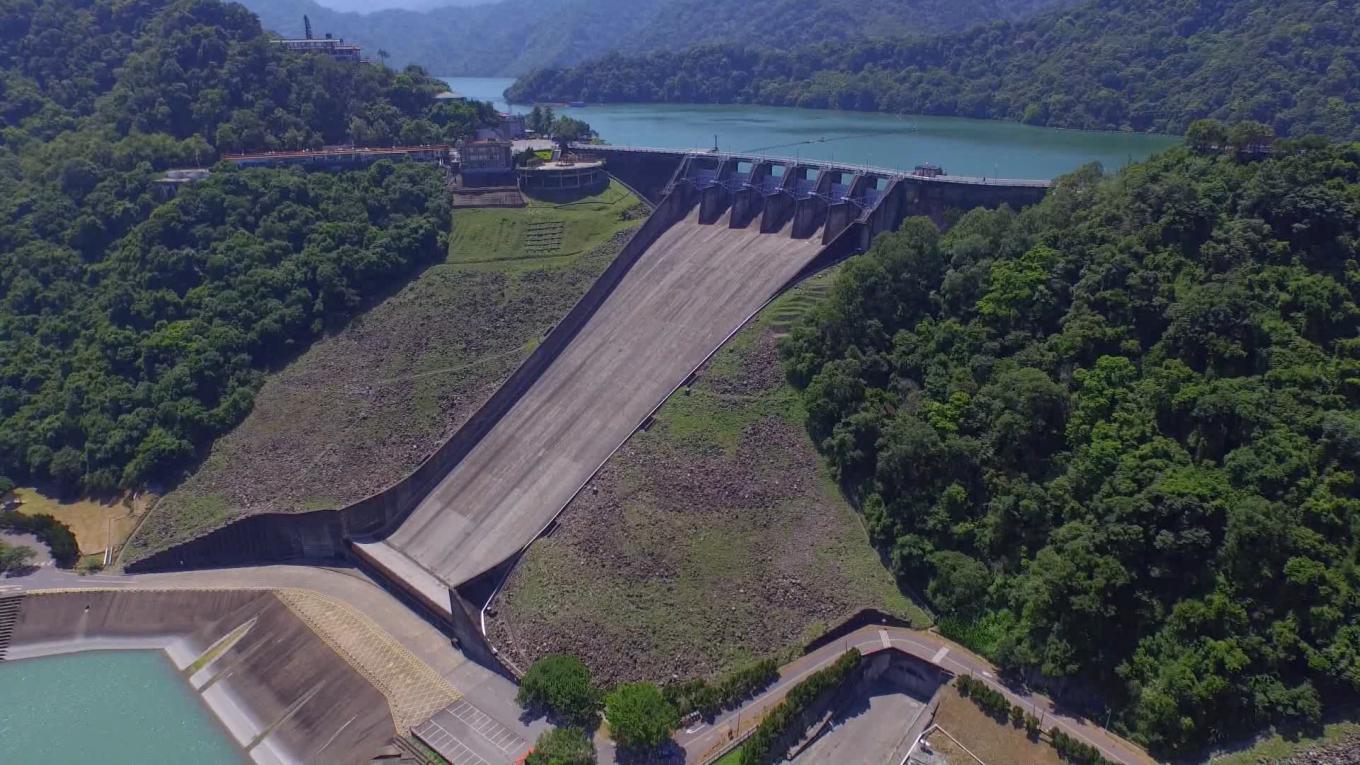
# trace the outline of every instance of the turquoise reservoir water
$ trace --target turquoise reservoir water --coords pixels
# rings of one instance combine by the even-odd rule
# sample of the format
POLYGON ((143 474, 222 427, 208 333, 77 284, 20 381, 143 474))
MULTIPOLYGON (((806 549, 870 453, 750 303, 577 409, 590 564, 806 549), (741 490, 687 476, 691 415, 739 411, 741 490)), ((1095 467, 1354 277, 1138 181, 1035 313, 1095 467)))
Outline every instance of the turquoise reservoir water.
POLYGON ((242 765, 247 759, 161 651, 99 651, 0 663, 0 763, 12 765, 242 765))
MULTIPOLYGON (((1178 138, 1158 135, 1064 130, 985 120, 735 105, 719 106, 664 104, 609 104, 563 109, 563 113, 585 120, 610 144, 668 148, 712 148, 715 134, 721 150, 804 157, 904 169, 926 162, 937 164, 952 174, 1012 178, 1053 178, 1095 160, 1111 171, 1180 142, 1178 138)), ((494 101, 504 111, 507 107, 502 94, 514 80, 501 78, 445 78, 453 89, 471 98, 494 101)), ((512 110, 523 113, 528 108, 517 105, 512 110)))

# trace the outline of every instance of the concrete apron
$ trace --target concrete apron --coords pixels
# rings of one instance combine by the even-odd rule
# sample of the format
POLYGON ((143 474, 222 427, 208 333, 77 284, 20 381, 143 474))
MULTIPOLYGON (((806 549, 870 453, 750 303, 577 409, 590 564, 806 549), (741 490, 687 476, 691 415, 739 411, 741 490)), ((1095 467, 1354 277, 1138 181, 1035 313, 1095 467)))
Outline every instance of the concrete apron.
POLYGON ((85 590, 28 592, 6 659, 11 661, 97 650, 162 650, 234 741, 258 765, 303 765, 307 763, 366 763, 397 734, 385 697, 279 601, 271 590, 204 591, 141 591, 85 590))

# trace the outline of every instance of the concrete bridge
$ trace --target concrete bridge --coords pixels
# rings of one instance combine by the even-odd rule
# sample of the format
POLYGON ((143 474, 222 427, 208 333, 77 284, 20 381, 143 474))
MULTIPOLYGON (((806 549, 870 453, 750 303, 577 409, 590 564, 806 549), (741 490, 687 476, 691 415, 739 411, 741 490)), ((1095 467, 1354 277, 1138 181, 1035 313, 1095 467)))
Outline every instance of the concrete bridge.
POLYGON ((716 350, 770 300, 805 277, 867 248, 875 236, 894 229, 908 216, 923 214, 942 220, 950 208, 1028 204, 1042 198, 1048 183, 917 176, 884 169, 776 158, 590 146, 607 160, 611 173, 653 203, 654 211, 590 290, 474 416, 412 474, 387 489, 347 507, 301 514, 252 516, 129 566, 131 571, 248 563, 351 558, 446 623, 459 635, 465 651, 484 662, 495 663, 481 636, 479 610, 523 549, 544 531, 612 454, 716 350))

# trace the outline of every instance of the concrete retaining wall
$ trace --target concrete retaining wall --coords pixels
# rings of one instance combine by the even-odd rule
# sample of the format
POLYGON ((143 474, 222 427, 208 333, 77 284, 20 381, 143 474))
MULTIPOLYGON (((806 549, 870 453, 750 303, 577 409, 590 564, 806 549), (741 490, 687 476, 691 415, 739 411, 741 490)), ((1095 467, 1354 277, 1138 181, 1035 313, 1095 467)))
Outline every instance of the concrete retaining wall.
POLYGON ((339 511, 327 510, 298 514, 267 513, 248 517, 128 565, 130 572, 297 560, 334 560, 348 556, 347 539, 377 539, 394 530, 419 501, 459 462, 557 358, 645 251, 674 223, 684 218, 697 201, 693 189, 682 188, 662 201, 583 297, 511 376, 450 439, 410 474, 392 486, 339 511))
POLYGON ((1017 210, 1042 200, 1048 188, 1040 186, 997 186, 978 184, 936 182, 908 177, 902 181, 908 186, 909 208, 908 215, 925 215, 941 226, 948 225, 951 212, 969 210, 980 207, 996 208, 1006 204, 1017 210))
POLYGON ((315 763, 319 765, 361 765, 383 749, 397 733, 385 697, 335 653, 269 590, 227 590, 217 591, 79 591, 27 595, 10 647, 10 660, 103 647, 163 647, 200 696, 219 717, 235 739, 259 763, 315 763), (245 624, 244 635, 190 676, 189 667, 204 651, 245 624))
POLYGON ((658 204, 662 198, 667 185, 686 157, 683 152, 661 152, 655 151, 641 152, 604 146, 582 147, 581 152, 586 155, 599 156, 605 160, 609 173, 622 181, 652 204, 658 204))

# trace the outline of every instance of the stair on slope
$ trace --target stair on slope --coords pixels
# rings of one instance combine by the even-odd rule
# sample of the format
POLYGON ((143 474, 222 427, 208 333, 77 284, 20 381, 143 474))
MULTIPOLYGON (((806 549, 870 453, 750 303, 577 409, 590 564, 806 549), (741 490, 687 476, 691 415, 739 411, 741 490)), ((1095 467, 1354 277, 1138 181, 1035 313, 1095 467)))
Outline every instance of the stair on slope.
POLYGON ((0 662, 4 661, 16 626, 20 615, 23 596, 21 593, 16 595, 0 596, 0 662))

